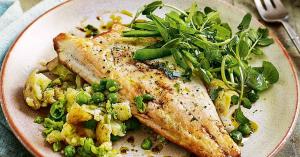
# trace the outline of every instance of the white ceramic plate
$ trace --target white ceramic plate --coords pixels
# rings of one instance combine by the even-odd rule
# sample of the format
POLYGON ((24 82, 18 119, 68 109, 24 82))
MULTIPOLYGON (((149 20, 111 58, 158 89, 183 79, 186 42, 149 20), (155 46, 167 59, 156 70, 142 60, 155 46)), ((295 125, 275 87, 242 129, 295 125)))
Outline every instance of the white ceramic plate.
MULTIPOLYGON (((52 9, 40 17, 27 28, 23 32, 13 45, 6 57, 2 69, 1 87, 2 107, 6 117, 11 127, 15 134, 28 150, 36 156, 60 156, 56 153, 53 153, 49 146, 45 143, 41 133, 42 127, 32 122, 37 113, 26 106, 23 99, 22 90, 26 79, 31 71, 39 65, 40 61, 52 59, 56 54, 53 49, 52 40, 55 36, 61 32, 69 32, 81 24, 96 23, 96 16, 108 16, 113 12, 117 12, 124 9, 134 12, 141 6, 151 1, 147 0, 132 1, 128 0, 72 0, 64 3, 52 9)), ((246 111, 247 116, 259 124, 259 130, 249 138, 242 149, 242 156, 247 157, 254 156, 258 157, 271 156, 276 154, 286 141, 293 130, 298 112, 298 79, 294 67, 288 54, 276 38, 275 39, 276 43, 269 47, 265 48, 265 59, 270 60, 278 69, 280 73, 280 81, 269 90, 263 93, 260 100, 254 106, 250 111, 246 111)), ((226 3, 216 0, 198 0, 197 3, 201 8, 208 6, 218 10, 221 14, 223 20, 229 22, 232 28, 236 28, 245 13, 242 11, 226 3)), ((186 156, 188 152, 172 144, 168 144, 160 154, 152 154, 161 156, 165 155, 178 156, 186 156)), ((138 151, 129 151, 128 156, 137 156, 150 155, 149 152, 145 152, 139 148, 141 139, 148 134, 144 132, 135 134, 136 138, 135 147, 138 151)), ((185 9, 189 7, 194 0, 185 0, 184 2, 179 0, 165 0, 165 2, 175 5, 180 8, 185 9)), ((122 145, 129 145, 125 139, 113 145, 118 148, 122 145)), ((262 26, 255 18, 252 22, 252 27, 262 26)), ((123 18, 125 21, 130 19, 123 18)))

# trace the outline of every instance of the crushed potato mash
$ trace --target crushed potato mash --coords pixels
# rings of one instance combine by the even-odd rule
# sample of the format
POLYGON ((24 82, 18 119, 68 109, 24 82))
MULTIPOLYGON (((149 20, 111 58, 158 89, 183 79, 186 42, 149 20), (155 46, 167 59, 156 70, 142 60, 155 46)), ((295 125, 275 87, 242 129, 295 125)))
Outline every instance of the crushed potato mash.
POLYGON ((67 156, 73 155, 84 156, 111 157, 119 156, 120 152, 112 148, 111 136, 116 136, 121 137, 126 135, 126 126, 125 121, 130 121, 132 116, 129 101, 123 100, 118 100, 118 102, 112 103, 108 100, 109 95, 109 91, 102 91, 84 82, 80 77, 75 75, 62 65, 58 63, 52 63, 48 68, 49 72, 41 73, 37 70, 33 71, 28 78, 23 92, 27 105, 36 111, 41 108, 50 107, 49 114, 47 118, 37 120, 36 122, 42 123, 45 129, 43 132, 45 139, 48 143, 53 145, 53 151, 62 150, 65 146, 63 153, 67 156), (64 147, 57 147, 62 145, 64 147))

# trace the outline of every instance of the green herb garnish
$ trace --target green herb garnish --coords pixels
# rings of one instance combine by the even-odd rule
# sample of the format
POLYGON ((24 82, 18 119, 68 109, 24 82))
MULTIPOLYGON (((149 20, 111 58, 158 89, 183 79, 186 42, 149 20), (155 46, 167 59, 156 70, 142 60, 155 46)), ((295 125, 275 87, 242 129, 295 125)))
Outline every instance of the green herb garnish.
MULTIPOLYGON (((218 12, 211 8, 207 7, 201 12, 195 2, 190 8, 185 11, 159 1, 155 1, 139 9, 131 24, 132 30, 127 31, 122 35, 134 34, 134 37, 149 37, 156 36, 161 37, 161 41, 147 47, 137 50, 134 55, 133 59, 141 61, 156 59, 168 56, 172 56, 175 62, 184 72, 179 75, 187 81, 193 73, 200 76, 207 86, 210 84, 211 80, 217 79, 222 80, 229 89, 239 93, 231 98, 233 105, 238 105, 235 115, 236 120, 241 124, 245 124, 251 122, 244 115, 240 107, 251 108, 252 104, 259 98, 259 93, 266 90, 279 80, 279 73, 272 63, 264 61, 261 67, 254 67, 249 64, 251 56, 258 56, 264 53, 262 48, 273 43, 273 39, 269 37, 267 28, 262 28, 254 29, 250 27, 252 17, 249 13, 245 15, 237 28, 237 32, 235 34, 229 25, 221 20, 218 12), (168 8, 172 9, 162 17, 155 15, 155 11, 162 8, 168 8), (135 23, 135 21, 141 14, 146 16, 149 19, 142 23, 135 23)), ((215 89, 210 91, 210 96, 214 101, 217 97, 220 89, 215 89)), ((141 98, 137 98, 140 111, 144 110, 144 104, 141 98)))

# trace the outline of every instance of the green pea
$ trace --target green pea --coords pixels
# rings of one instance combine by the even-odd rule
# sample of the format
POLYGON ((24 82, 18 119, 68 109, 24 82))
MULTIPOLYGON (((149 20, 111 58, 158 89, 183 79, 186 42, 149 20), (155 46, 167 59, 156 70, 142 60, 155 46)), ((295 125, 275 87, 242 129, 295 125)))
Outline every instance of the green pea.
POLYGON ((92 99, 94 103, 100 103, 104 101, 105 99, 104 94, 100 92, 97 92, 92 95, 92 99))
POLYGON ((89 100, 90 100, 90 96, 84 92, 82 91, 78 93, 76 97, 76 102, 81 105, 84 104, 88 104, 89 100))
POLYGON ((98 122, 96 120, 92 119, 91 120, 85 121, 83 124, 84 128, 86 128, 90 129, 95 130, 98 122))
POLYGON ((236 95, 232 95, 231 98, 231 103, 234 105, 238 104, 239 98, 240 97, 236 95))
POLYGON ((70 145, 66 146, 64 149, 64 153, 65 157, 74 157, 76 153, 75 147, 70 145))
POLYGON ((249 109, 253 106, 252 105, 251 101, 247 98, 243 98, 242 101, 243 108, 244 107, 248 109, 249 109))
POLYGON ((145 139, 144 139, 141 145, 141 148, 145 150, 150 150, 152 146, 152 142, 150 138, 149 137, 145 139))
POLYGON ((37 116, 34 121, 34 123, 40 124, 43 123, 44 119, 43 117, 37 116))
POLYGON ((55 102, 55 103, 51 105, 50 112, 50 116, 56 120, 60 120, 63 116, 65 112, 65 109, 64 102, 60 101, 59 101, 55 102))
POLYGON ((243 137, 241 132, 237 130, 233 130, 230 134, 231 138, 235 141, 235 143, 239 144, 243 141, 242 140, 243 137))
POLYGON ((102 79, 100 82, 99 87, 101 92, 105 91, 107 82, 107 79, 102 79))
POLYGON ((101 88, 100 84, 94 83, 92 85, 92 90, 95 92, 101 92, 102 91, 101 88))
POLYGON ((259 98, 259 97, 258 93, 253 90, 251 90, 248 94, 247 92, 247 97, 252 103, 256 102, 259 98))
POLYGON ((238 131, 240 131, 242 133, 243 137, 247 137, 251 134, 252 130, 250 126, 247 124, 242 124, 238 127, 238 131))
POLYGON ((61 150, 62 149, 62 145, 61 142, 56 142, 54 143, 53 143, 52 147, 53 145, 52 149, 53 147, 53 151, 57 152, 61 150))
POLYGON ((112 103, 117 103, 118 101, 118 94, 116 93, 109 93, 107 97, 108 97, 108 100, 112 103))
POLYGON ((141 96, 137 96, 135 99, 135 101, 137 109, 140 113, 144 113, 146 109, 146 107, 143 101, 143 97, 141 96))
POLYGON ((153 96, 149 94, 145 94, 143 95, 142 96, 143 100, 145 101, 149 101, 154 100, 154 96, 153 96))
POLYGON ((111 92, 114 92, 119 90, 119 85, 116 81, 112 80, 107 80, 106 85, 106 89, 111 92))

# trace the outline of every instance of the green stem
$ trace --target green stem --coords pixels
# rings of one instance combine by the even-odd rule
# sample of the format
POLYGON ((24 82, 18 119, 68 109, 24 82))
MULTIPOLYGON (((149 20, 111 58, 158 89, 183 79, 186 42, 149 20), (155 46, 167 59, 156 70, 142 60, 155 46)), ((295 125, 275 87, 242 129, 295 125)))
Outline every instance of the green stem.
MULTIPOLYGON (((221 69, 219 66, 218 68, 210 69, 207 71, 212 72, 217 72, 221 71, 221 69)), ((225 68, 232 68, 237 66, 239 64, 232 64, 234 65, 226 66, 225 64, 225 68)))
POLYGON ((233 70, 231 69, 229 69, 230 77, 231 82, 234 83, 235 83, 234 79, 233 70))
POLYGON ((208 21, 208 19, 206 19, 206 20, 202 25, 200 29, 200 32, 202 32, 205 26, 208 21))
POLYGON ((186 16, 188 16, 187 13, 176 7, 168 4, 163 4, 164 7, 167 7, 175 10, 181 13, 186 16))
POLYGON ((241 67, 239 67, 240 74, 241 88, 240 95, 238 103, 239 107, 240 105, 243 97, 244 91, 244 76, 243 71, 241 67))
POLYGON ((233 90, 234 90, 236 89, 229 84, 233 84, 227 80, 225 72, 225 64, 227 63, 225 63, 227 59, 228 55, 227 55, 225 56, 224 57, 221 64, 221 76, 223 81, 227 87, 233 90))
POLYGON ((260 36, 251 47, 248 52, 246 57, 244 58, 247 59, 248 59, 248 57, 251 52, 257 44, 260 38, 260 36))

